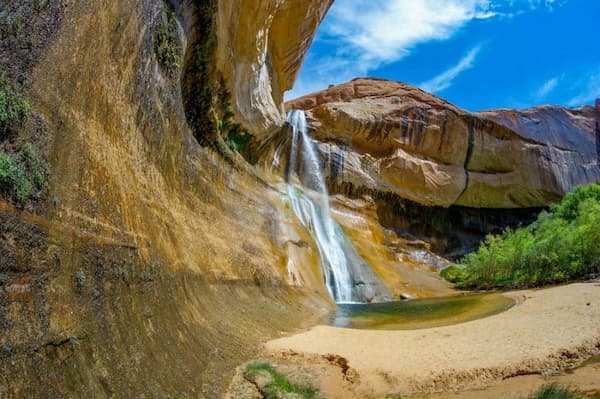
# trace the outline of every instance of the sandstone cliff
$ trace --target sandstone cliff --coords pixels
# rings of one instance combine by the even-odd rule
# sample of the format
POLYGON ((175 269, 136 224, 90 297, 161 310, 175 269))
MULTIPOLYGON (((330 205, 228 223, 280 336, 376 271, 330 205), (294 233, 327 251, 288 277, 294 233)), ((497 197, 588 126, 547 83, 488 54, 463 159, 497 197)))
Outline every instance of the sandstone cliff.
POLYGON ((257 135, 283 123, 282 92, 291 85, 316 26, 331 2, 290 0, 254 1, 202 1, 55 0, 40 2, 3 2, 0 6, 0 78, 26 97, 30 116, 8 136, 0 135, 0 149, 21 163, 19 149, 32 147, 49 163, 49 190, 14 202, 11 187, 1 191, 0 211, 0 398, 56 397, 221 397, 236 365, 256 354, 263 339, 301 325, 332 306, 318 269, 317 252, 303 228, 283 206, 278 193, 242 167, 234 151, 228 161, 213 146, 203 147, 198 143, 225 111, 235 114, 235 120, 257 135), (296 254, 300 276, 289 277, 286 265, 289 253, 296 254))
POLYGON ((437 97, 405 84, 377 79, 358 79, 290 102, 286 107, 308 110, 314 137, 320 141, 320 150, 329 167, 331 185, 348 185, 391 193, 420 204, 446 207, 456 205, 473 208, 521 208, 545 206, 558 200, 576 185, 588 183, 600 178, 600 159, 598 152, 600 113, 597 108, 568 109, 548 106, 519 111, 501 110, 473 113, 462 110, 437 97))
POLYGON ((218 38, 217 68, 223 73, 229 89, 233 94, 233 103, 240 121, 256 135, 263 136, 284 124, 283 105, 283 92, 292 89, 303 60, 318 25, 334 0, 274 0, 257 2, 253 0, 220 0, 218 8, 218 38))

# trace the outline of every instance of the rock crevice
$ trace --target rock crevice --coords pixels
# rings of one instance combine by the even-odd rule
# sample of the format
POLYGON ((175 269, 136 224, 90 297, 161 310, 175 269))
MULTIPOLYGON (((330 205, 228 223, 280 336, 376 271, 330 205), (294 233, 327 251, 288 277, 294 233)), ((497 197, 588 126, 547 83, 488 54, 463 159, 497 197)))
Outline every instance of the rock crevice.
POLYGON ((469 172, 469 168, 472 156, 473 157, 475 136, 474 131, 474 121, 471 121, 468 125, 468 144, 467 151, 464 164, 465 180, 465 186, 463 190, 458 197, 457 200, 458 202, 462 196, 467 190, 469 186, 470 178, 469 172))

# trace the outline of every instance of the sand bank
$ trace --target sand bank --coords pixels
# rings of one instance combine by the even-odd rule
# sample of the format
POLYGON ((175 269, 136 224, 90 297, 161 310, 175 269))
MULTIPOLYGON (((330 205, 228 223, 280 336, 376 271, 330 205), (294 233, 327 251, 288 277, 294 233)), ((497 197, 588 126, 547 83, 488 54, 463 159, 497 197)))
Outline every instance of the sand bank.
POLYGON ((384 331, 341 329, 328 326, 317 326, 306 332, 267 343, 267 350, 272 354, 298 360, 304 358, 309 362, 319 357, 334 354, 347 360, 351 372, 353 389, 366 395, 406 394, 412 393, 472 389, 493 385, 504 379, 521 375, 548 373, 571 367, 600 351, 600 282, 591 282, 539 290, 521 291, 509 294, 521 298, 518 305, 501 314, 487 318, 450 326, 418 330, 384 331))

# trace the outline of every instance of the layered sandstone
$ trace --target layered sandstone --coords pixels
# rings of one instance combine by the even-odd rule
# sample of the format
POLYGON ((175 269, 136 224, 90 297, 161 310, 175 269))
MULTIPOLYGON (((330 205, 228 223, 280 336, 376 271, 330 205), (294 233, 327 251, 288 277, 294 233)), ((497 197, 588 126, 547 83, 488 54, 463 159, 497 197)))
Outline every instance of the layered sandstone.
POLYGON ((290 102, 287 107, 307 110, 314 136, 317 140, 333 185, 349 185, 394 194, 421 204, 447 207, 453 205, 476 208, 520 208, 544 206, 556 201, 578 184, 585 184, 600 178, 598 143, 600 112, 592 107, 570 109, 548 106, 521 111, 505 110, 470 113, 417 88, 397 82, 373 79, 358 79, 290 102))
POLYGON ((318 26, 334 0, 273 0, 257 2, 253 0, 220 0, 218 10, 218 35, 217 68, 223 73, 228 87, 233 96, 233 104, 238 120, 259 137, 284 124, 284 116, 282 105, 284 92, 292 88, 306 53, 318 26))
MULTIPOLYGON (((236 365, 253 356, 266 338, 299 326, 332 306, 322 281, 316 247, 289 209, 285 209, 277 190, 262 183, 258 177, 233 166, 209 148, 199 146, 186 115, 183 76, 189 71, 184 65, 170 77, 159 67, 154 43, 161 15, 170 2, 175 5, 185 63, 195 56, 198 13, 210 2, 188 0, 179 2, 113 0, 2 3, 0 15, 22 23, 16 39, 0 46, 0 66, 28 78, 26 96, 40 129, 20 132, 17 140, 29 140, 42 149, 51 169, 50 194, 36 205, 37 214, 16 209, 0 199, 0 397, 220 397, 236 365), (31 37, 44 35, 30 61, 15 63, 14 50, 33 46, 31 37), (291 276, 287 266, 291 257, 296 262, 296 275, 291 276), (40 19, 52 32, 33 30, 40 19), (32 9, 33 18, 23 18, 23 9, 32 9)), ((290 86, 317 24, 331 2, 290 0, 256 1, 221 0, 217 5, 214 20, 216 43, 214 58, 207 64, 216 80, 220 74, 233 98, 233 108, 239 120, 258 132, 282 122, 281 92, 290 86)), ((191 82, 214 87, 222 82, 191 82)))

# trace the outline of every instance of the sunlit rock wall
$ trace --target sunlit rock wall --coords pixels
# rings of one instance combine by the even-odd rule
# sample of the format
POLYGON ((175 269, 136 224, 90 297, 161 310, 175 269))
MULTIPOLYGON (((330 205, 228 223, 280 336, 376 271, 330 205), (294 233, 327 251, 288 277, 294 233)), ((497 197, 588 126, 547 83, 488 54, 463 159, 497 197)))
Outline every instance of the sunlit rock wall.
MULTIPOLYGON (((19 398, 50 397, 221 397, 237 365, 257 354, 261 342, 283 331, 298 327, 331 308, 331 301, 322 283, 317 253, 307 233, 283 204, 278 192, 255 175, 224 160, 214 149, 200 146, 187 118, 180 69, 170 77, 158 64, 155 46, 157 30, 167 3, 159 0, 139 1, 120 0, 56 1, 46 2, 2 2, 0 12, 9 11, 11 20, 20 17, 22 41, 4 40, 0 60, 2 68, 24 67, 8 77, 23 77, 25 94, 42 130, 20 132, 18 137, 40 144, 51 168, 49 196, 39 200, 38 212, 17 209, 2 199, 0 209, 0 397, 19 398), (33 45, 40 47, 25 60, 4 55, 33 45), (293 256, 298 273, 291 277, 287 264, 293 256), (30 27, 35 23, 52 32, 30 27)), ((281 121, 282 109, 279 104, 284 89, 289 88, 316 27, 330 2, 282 1, 220 1, 215 16, 218 44, 210 72, 220 71, 231 91, 237 116, 251 131, 260 132, 281 121)), ((188 52, 197 37, 195 5, 209 3, 189 0, 174 3, 181 47, 188 52)), ((220 85, 212 81, 199 84, 220 85)))
POLYGON ((311 43, 317 27, 334 0, 271 0, 258 2, 254 0, 220 0, 218 10, 218 44, 217 67, 223 73, 228 87, 233 96, 232 100, 238 119, 256 135, 261 138, 284 124, 283 93, 292 88, 304 57, 311 43))
POLYGON ((371 79, 359 79, 289 102, 287 108, 307 109, 315 138, 321 141, 321 152, 330 170, 331 184, 344 184, 392 193, 420 204, 447 207, 453 205, 476 208, 524 208, 545 206, 557 201, 576 185, 588 183, 600 178, 600 168, 597 149, 597 135, 600 113, 593 107, 570 109, 548 106, 521 111, 503 110, 469 113, 414 87, 395 82, 371 79))

